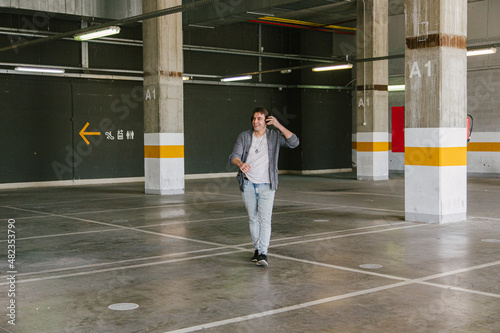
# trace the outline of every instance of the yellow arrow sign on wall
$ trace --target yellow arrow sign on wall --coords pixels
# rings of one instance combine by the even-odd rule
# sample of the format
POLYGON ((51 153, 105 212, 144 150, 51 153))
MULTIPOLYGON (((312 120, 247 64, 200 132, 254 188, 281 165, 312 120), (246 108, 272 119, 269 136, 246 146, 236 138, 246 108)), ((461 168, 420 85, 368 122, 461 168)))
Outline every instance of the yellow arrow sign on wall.
POLYGON ((86 137, 84 136, 87 135, 101 135, 101 133, 99 132, 85 132, 85 131, 89 125, 88 121, 86 124, 79 133, 79 134, 83 139, 86 143, 88 146, 90 143, 86 137))

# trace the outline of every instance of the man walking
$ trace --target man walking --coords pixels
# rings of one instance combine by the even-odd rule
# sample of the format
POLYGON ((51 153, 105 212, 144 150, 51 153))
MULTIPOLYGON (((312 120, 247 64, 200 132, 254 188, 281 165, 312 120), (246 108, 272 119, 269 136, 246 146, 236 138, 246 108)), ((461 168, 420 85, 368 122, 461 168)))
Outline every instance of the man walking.
POLYGON ((281 147, 295 148, 300 144, 297 136, 281 125, 275 117, 271 116, 268 110, 262 107, 254 108, 251 119, 253 130, 244 131, 239 135, 229 158, 232 163, 239 168, 237 178, 249 218, 250 231, 255 251, 252 260, 259 266, 268 266, 267 254, 271 235, 271 220, 275 193, 278 183, 278 163, 279 151, 281 147), (278 130, 271 130, 266 127, 271 124, 278 130))

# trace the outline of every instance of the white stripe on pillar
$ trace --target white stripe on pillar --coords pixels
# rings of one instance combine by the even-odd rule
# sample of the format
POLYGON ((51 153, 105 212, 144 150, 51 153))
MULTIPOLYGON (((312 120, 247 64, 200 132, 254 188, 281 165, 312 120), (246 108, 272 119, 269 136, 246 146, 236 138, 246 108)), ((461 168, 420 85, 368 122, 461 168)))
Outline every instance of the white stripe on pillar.
POLYGON ((406 221, 414 221, 430 223, 442 223, 466 220, 467 198, 466 134, 466 128, 406 128, 405 133, 405 217, 406 221))
POLYGON ((144 161, 145 173, 145 194, 158 194, 162 195, 173 194, 184 194, 184 133, 145 133, 144 137, 145 157, 144 161))
POLYGON ((384 180, 389 178, 389 134, 386 132, 358 132, 357 135, 357 179, 362 180, 384 180))

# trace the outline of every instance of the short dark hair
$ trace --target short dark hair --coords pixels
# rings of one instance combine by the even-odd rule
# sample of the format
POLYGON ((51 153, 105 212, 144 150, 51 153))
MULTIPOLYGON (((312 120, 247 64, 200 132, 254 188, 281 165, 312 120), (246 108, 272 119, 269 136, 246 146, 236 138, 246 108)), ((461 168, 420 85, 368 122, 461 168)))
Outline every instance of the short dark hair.
POLYGON ((270 112, 265 108, 261 106, 259 107, 257 107, 253 110, 251 118, 251 121, 253 121, 253 118, 255 113, 259 113, 263 114, 266 118, 269 116, 270 116, 270 112))

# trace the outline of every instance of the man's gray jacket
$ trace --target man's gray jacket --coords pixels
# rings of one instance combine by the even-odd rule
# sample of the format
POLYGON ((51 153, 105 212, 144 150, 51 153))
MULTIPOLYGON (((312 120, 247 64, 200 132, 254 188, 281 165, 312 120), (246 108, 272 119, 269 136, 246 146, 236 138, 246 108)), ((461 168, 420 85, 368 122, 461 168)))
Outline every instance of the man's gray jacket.
MULTIPOLYGON (((271 183, 271 189, 276 191, 278 184, 278 160, 280 147, 296 148, 300 142, 298 137, 294 134, 288 139, 280 132, 281 131, 266 129, 268 147, 269 165, 269 175, 271 183)), ((228 157, 231 164, 233 159, 237 157, 243 162, 246 163, 253 136, 253 130, 249 130, 241 133, 238 137, 233 149, 233 153, 228 157)), ((243 191, 244 181, 244 175, 240 169, 236 177, 240 186, 240 190, 243 191)))

